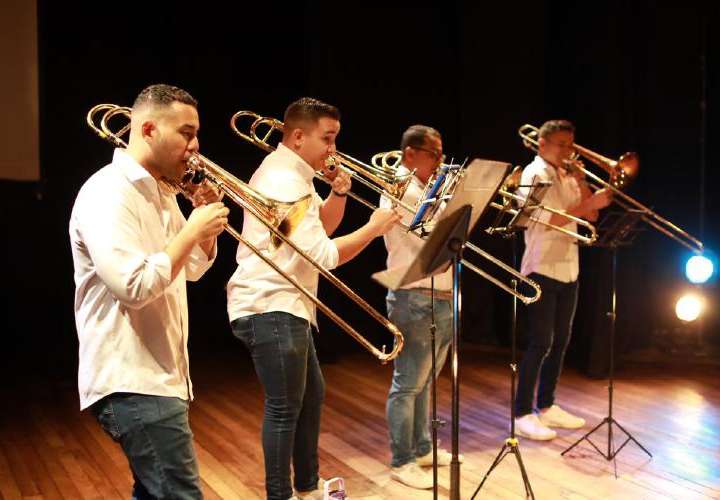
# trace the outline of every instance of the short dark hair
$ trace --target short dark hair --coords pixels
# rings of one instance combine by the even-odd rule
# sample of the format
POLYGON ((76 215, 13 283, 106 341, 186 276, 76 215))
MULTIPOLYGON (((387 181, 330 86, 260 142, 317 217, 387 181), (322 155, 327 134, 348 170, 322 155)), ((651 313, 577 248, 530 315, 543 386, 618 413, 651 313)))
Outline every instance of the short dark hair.
POLYGON ((340 121, 340 113, 337 107, 331 105, 314 98, 308 97, 302 97, 289 105, 286 109, 284 116, 285 131, 289 132, 294 129, 301 128, 310 124, 316 124, 321 118, 326 117, 340 121))
POLYGON ((155 105, 163 107, 169 106, 174 102, 180 102, 197 108, 198 103, 196 99, 191 96, 188 92, 180 88, 171 85, 163 84, 155 84, 149 86, 142 90, 133 103, 133 109, 146 105, 155 105))
POLYGON ((401 149, 404 153, 405 147, 424 147, 427 136, 436 136, 437 138, 442 139, 441 134, 435 129, 431 127, 417 124, 409 127, 403 134, 401 141, 401 149))
POLYGON ((563 131, 570 132, 574 134, 575 130, 575 126, 571 122, 567 120, 549 120, 544 123, 540 128, 538 134, 539 138, 546 138, 558 131, 563 131))

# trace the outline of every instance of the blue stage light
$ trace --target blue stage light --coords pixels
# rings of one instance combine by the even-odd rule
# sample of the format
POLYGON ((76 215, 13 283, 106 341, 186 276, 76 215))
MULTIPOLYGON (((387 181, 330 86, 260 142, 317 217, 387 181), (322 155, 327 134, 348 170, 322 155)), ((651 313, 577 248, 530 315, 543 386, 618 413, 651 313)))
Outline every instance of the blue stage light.
POLYGON ((695 255, 688 259, 686 263, 685 270, 686 277, 691 283, 698 284, 704 283, 714 274, 714 264, 711 259, 703 255, 695 255))

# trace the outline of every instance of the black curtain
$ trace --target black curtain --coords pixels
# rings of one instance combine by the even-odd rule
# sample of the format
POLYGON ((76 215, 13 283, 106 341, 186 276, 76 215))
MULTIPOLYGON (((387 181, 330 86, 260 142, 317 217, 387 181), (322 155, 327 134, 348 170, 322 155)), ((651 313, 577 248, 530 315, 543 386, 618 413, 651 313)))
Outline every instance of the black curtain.
MULTIPOLYGON (((612 1, 587 3, 538 1, 524 6, 513 4, 482 6, 474 2, 449 2, 437 7, 374 8, 352 5, 341 14, 330 2, 297 2, 291 7, 216 6, 210 3, 166 9, 147 2, 135 10, 132 2, 110 15, 103 4, 62 4, 38 1, 42 181, 34 184, 0 182, 3 218, 5 276, 2 301, 6 347, 20 365, 47 366, 49 372, 75 371, 77 343, 74 330, 72 266, 66 228, 74 196, 84 180, 111 159, 111 147, 97 139, 85 125, 85 114, 93 104, 108 102, 129 105, 139 90, 151 83, 168 82, 189 90, 200 102, 202 151, 242 179, 248 179, 263 154, 234 136, 227 124, 233 112, 245 108, 280 118, 287 103, 305 94, 339 105, 343 115, 339 149, 359 158, 397 148, 403 129, 416 122, 434 126, 443 133, 445 151, 456 159, 481 157, 525 165, 533 158, 516 137, 519 125, 563 117, 576 122, 578 143, 616 159, 626 149, 640 152, 641 172, 629 192, 693 234, 699 235, 701 102, 703 78, 706 85, 707 161, 704 241, 711 248, 718 247, 717 197, 712 196, 717 179, 716 159, 718 60, 716 7, 700 2, 669 3, 612 1)), ((652 345, 656 330, 672 320, 673 295, 684 283, 681 266, 688 252, 667 237, 650 230, 640 235, 636 244, 619 252, 618 340, 624 351, 652 345)), ((235 346, 227 325, 224 286, 234 268, 235 241, 223 235, 219 260, 203 281, 189 286, 193 353, 209 353, 235 346)), ((601 349, 606 299, 607 255, 598 249, 583 249, 582 288, 570 361, 585 367, 601 349)), ((468 271, 464 273, 464 339, 473 342, 508 345, 510 297, 468 271)), ((368 277, 384 266, 385 253, 379 239, 354 262, 339 269, 337 274, 383 312, 385 291, 368 277)), ((323 285, 321 295, 380 344, 389 338, 352 305, 323 285)), ((359 348, 324 319, 320 336, 326 347, 339 354, 359 348)), ((507 262, 511 256, 511 242, 485 235, 479 226, 472 240, 507 262)), ((347 232, 367 220, 368 210, 351 203, 339 233, 347 232)), ((713 313, 706 319, 706 339, 717 339, 719 319, 713 313)), ((719 299, 716 286, 705 287, 714 305, 719 299)), ((239 226, 242 217, 236 212, 232 220, 239 226)), ((377 195, 357 188, 373 200, 377 195)))

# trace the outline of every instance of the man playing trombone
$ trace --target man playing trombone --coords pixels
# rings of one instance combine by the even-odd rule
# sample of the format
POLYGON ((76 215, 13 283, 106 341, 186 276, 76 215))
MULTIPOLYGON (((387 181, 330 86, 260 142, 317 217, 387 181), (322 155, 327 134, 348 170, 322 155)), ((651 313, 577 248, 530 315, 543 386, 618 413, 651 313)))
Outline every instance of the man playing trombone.
POLYGON ((115 149, 112 163, 95 173, 81 188, 73 208, 69 228, 76 286, 75 315, 79 344, 79 368, 78 379, 81 409, 89 408, 106 432, 121 445, 130 465, 134 479, 133 498, 201 498, 197 463, 188 420, 188 404, 193 396, 189 373, 186 280, 198 280, 211 265, 216 254, 216 238, 227 222, 228 209, 224 207, 217 192, 203 184, 195 192, 193 213, 185 220, 168 185, 177 185, 186 172, 188 159, 198 151, 199 122, 195 99, 179 88, 161 84, 148 87, 137 96, 131 112, 130 138, 126 149, 115 149))
MULTIPOLYGON (((432 315, 430 278, 425 278, 395 291, 389 290, 386 298, 389 319, 400 328, 404 337, 404 347, 394 362, 393 376, 386 406, 392 456, 391 463, 391 477, 413 488, 424 489, 433 487, 433 476, 419 467, 433 465, 432 444, 428 427, 428 405, 431 370, 431 353, 430 332, 432 315)), ((413 175, 402 200, 413 207, 422 195, 426 185, 444 158, 441 134, 436 129, 422 125, 413 125, 404 132, 401 142, 402 159, 397 175, 413 175)), ((437 373, 441 370, 446 358, 451 339, 452 313, 451 301, 452 268, 434 278, 435 292, 434 309, 437 373)), ((425 242, 397 225, 383 237, 388 252, 387 267, 393 268, 412 263, 425 242)), ((437 455, 438 466, 450 465, 451 454, 440 448, 437 455)), ((382 197, 380 207, 388 207, 393 205, 388 198, 382 197)), ((414 214, 406 213, 403 222, 408 226, 414 214)))
MULTIPOLYGON (((542 287, 541 299, 527 306, 529 344, 520 364, 516 401, 515 429, 518 435, 537 440, 551 440, 557 435, 551 427, 574 429, 584 426, 584 419, 571 414, 555 404, 555 391, 570 337, 577 301, 579 265, 578 244, 571 236, 538 223, 531 223, 525 232, 525 248, 520 271, 542 287), (537 414, 533 406, 537 382, 537 414)), ((592 193, 586 184, 582 175, 573 168, 574 125, 566 120, 552 120, 543 124, 539 131, 537 156, 523 171, 519 194, 527 196, 530 185, 539 182, 551 183, 541 203, 547 207, 563 210, 570 215, 593 221, 598 219, 598 211, 611 202, 610 192, 604 189, 592 193)), ((565 226, 576 233, 576 223, 557 213, 539 210, 533 216, 544 222, 557 226, 565 226)))
MULTIPOLYGON (((262 438, 265 466, 267 499, 284 500, 289 498, 320 498, 318 467, 318 443, 321 407, 324 395, 324 380, 319 366, 311 333, 311 325, 316 325, 315 305, 284 277, 270 267, 244 245, 240 244, 237 251, 237 269, 228 283, 228 312, 233 334, 248 347, 265 395, 265 402, 262 438), (294 472, 295 497, 290 477, 291 458, 294 472)), ((308 210, 292 236, 292 241, 313 258, 314 265, 304 259, 286 243, 273 252, 270 246, 270 234, 266 227, 246 211, 243 226, 243 236, 272 259, 279 268, 313 293, 317 294, 318 274, 317 266, 332 269, 354 258, 375 238, 387 232, 400 217, 391 209, 378 209, 372 214, 368 223, 350 234, 332 239, 328 237, 338 226, 344 213, 346 192, 350 183, 345 174, 338 174, 328 198, 323 201, 314 190, 313 177, 316 171, 324 170, 330 157, 336 153, 335 140, 340 130, 340 116, 337 108, 312 98, 301 98, 288 106, 284 118, 283 138, 277 149, 266 157, 251 179, 249 185, 264 196, 283 202, 292 202, 309 195, 311 200, 308 210)))

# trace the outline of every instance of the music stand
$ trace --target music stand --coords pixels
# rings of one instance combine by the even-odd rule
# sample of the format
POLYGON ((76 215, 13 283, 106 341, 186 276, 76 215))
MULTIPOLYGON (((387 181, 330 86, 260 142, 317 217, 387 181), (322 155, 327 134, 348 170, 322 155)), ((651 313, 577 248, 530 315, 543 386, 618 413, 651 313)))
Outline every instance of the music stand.
POLYGON ((591 444, 593 448, 607 460, 613 460, 615 465, 615 476, 617 476, 615 457, 628 442, 632 441, 651 457, 651 453, 644 447, 624 428, 613 418, 614 351, 614 341, 616 326, 616 295, 617 251, 619 247, 631 245, 638 231, 637 222, 643 219, 645 212, 641 210, 628 210, 623 212, 610 212, 605 218, 599 227, 600 236, 594 246, 608 248, 611 253, 611 311, 606 314, 610 319, 609 351, 608 415, 598 424, 561 453, 563 456, 584 440, 591 444), (607 447, 607 453, 601 451, 594 442, 590 440, 590 436, 604 424, 608 424, 607 447), (613 435, 613 425, 617 426, 627 437, 619 448, 615 449, 613 435))
MULTIPOLYGON (((493 161, 476 159, 467 167, 450 200, 416 258, 410 265, 399 268, 390 269, 373 274, 372 278, 389 289, 395 290, 404 285, 445 271, 449 265, 453 265, 453 306, 451 370, 452 384, 452 457, 450 467, 450 500, 459 500, 460 487, 459 438, 459 369, 458 354, 461 311, 460 281, 461 273, 461 254, 468 235, 495 196, 509 168, 510 164, 493 161)), ((434 476, 434 494, 437 495, 437 482, 434 476)))
MULTIPOLYGON (((472 496, 471 500, 475 498, 492 472, 509 453, 515 455, 522 477, 527 497, 535 499, 521 455, 518 441, 515 434, 515 392, 517 372, 516 350, 517 340, 517 296, 513 295, 513 302, 511 324, 511 360, 510 367, 511 371, 510 402, 510 437, 505 440, 501 449, 472 496)), ((513 268, 517 269, 517 233, 525 230, 530 222, 532 213, 538 208, 551 184, 544 182, 540 182, 529 186, 529 191, 524 203, 517 207, 517 211, 507 225, 500 227, 492 227, 486 231, 490 234, 499 233, 506 237, 511 239, 513 268)), ((497 217, 494 225, 498 224, 504 214, 504 210, 497 217)), ((517 280, 512 280, 513 291, 517 291, 517 280)))

